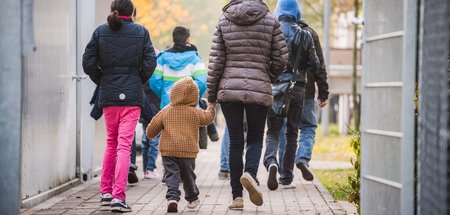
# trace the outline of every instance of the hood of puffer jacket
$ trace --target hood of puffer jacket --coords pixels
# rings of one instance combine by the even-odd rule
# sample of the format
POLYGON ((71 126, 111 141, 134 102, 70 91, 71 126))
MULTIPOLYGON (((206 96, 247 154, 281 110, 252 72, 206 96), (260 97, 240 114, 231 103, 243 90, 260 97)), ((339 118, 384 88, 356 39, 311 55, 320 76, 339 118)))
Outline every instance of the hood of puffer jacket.
POLYGON ((260 0, 233 0, 223 8, 224 15, 227 19, 234 23, 238 25, 249 25, 253 24, 266 16, 270 12, 266 4, 260 0))
POLYGON ((171 96, 170 94, 171 104, 173 106, 189 106, 196 107, 198 103, 199 97, 199 91, 197 86, 193 79, 190 77, 185 77, 174 84, 171 90, 171 96))

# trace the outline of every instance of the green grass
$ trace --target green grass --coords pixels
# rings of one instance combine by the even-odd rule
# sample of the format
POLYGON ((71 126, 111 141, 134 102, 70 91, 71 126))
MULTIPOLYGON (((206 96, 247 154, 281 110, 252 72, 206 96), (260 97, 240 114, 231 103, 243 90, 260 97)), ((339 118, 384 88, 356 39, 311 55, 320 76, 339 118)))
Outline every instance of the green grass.
POLYGON ((312 159, 319 161, 350 161, 351 158, 355 157, 350 145, 351 135, 346 135, 340 136, 337 125, 330 125, 330 131, 328 136, 322 136, 321 126, 317 129, 317 133, 315 145, 314 144, 312 159))
POLYGON ((340 200, 347 201, 349 196, 349 194, 345 192, 351 189, 349 184, 348 183, 348 177, 353 174, 354 174, 354 169, 337 169, 335 170, 313 170, 314 174, 322 183, 327 190, 328 190, 335 200, 340 200))

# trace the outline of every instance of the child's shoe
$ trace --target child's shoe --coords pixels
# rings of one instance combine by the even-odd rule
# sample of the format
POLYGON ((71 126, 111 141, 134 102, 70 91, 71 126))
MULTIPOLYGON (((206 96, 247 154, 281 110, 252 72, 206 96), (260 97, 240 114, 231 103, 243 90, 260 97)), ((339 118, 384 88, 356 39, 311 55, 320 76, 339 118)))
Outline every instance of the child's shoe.
POLYGON ((106 194, 100 194, 101 198, 100 201, 100 205, 103 206, 108 206, 110 205, 112 200, 113 200, 113 196, 109 193, 104 193, 106 194))
POLYGON ((195 200, 191 202, 189 202, 189 205, 188 203, 187 208, 191 209, 195 209, 200 203, 200 200, 198 199, 196 200, 195 200))
POLYGON ((123 200, 117 199, 113 199, 111 202, 111 211, 114 212, 130 212, 132 211, 130 206, 123 200))
POLYGON ((167 211, 169 213, 176 213, 178 212, 177 205, 177 201, 173 200, 169 200, 168 202, 167 211))

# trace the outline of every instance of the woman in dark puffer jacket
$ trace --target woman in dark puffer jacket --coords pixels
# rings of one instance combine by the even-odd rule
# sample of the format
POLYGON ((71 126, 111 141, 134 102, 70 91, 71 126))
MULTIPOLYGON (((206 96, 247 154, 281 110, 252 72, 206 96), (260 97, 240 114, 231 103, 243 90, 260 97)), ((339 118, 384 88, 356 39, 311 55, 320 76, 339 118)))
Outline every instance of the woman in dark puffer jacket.
POLYGON ((242 191, 244 186, 249 192, 250 199, 254 204, 259 206, 263 204, 262 194, 257 186, 258 182, 256 178, 261 155, 263 136, 267 112, 272 102, 272 91, 271 84, 284 69, 287 61, 287 50, 284 38, 280 29, 280 24, 270 13, 266 5, 260 0, 233 0, 223 8, 224 14, 220 19, 213 39, 209 62, 209 68, 207 82, 208 102, 220 102, 229 129, 230 139, 230 172, 233 201, 230 205, 229 209, 243 209, 242 191), (244 145, 243 124, 244 111, 248 124, 246 160, 244 167, 242 159, 244 145))
POLYGON ((131 207, 125 203, 125 191, 130 163, 130 152, 135 130, 144 101, 143 84, 148 81, 156 66, 156 57, 150 38, 149 33, 144 27, 133 22, 132 15, 135 10, 131 0, 114 0, 111 5, 111 14, 107 17, 108 24, 101 25, 95 30, 83 56, 83 69, 99 87, 98 106, 103 109, 107 133, 107 141, 103 160, 101 182, 101 205, 110 205, 112 211, 125 212, 131 211, 131 207))

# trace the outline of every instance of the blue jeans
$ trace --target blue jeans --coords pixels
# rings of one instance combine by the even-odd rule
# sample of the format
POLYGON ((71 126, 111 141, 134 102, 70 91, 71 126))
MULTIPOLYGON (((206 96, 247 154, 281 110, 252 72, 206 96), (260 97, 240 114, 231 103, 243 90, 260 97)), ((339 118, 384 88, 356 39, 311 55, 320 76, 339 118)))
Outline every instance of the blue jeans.
POLYGON ((145 134, 146 125, 143 125, 144 130, 144 134, 142 138, 142 147, 143 163, 144 171, 153 171, 156 167, 156 161, 158 154, 159 136, 156 137, 152 139, 147 138, 145 134))
POLYGON ((230 171, 229 166, 229 148, 230 144, 229 133, 227 126, 225 126, 225 129, 222 141, 221 149, 220 166, 220 171, 224 172, 228 172, 230 171))
MULTIPOLYGON (((316 129, 317 127, 317 122, 315 114, 316 103, 315 99, 305 99, 303 108, 303 112, 301 122, 299 127, 301 130, 299 138, 299 146, 296 153, 296 163, 303 163, 308 164, 311 159, 312 151, 315 140, 316 129)), ((285 135, 280 135, 279 142, 279 147, 278 154, 280 163, 283 160, 285 148, 286 141, 285 140, 285 135)), ((286 129, 286 124, 284 124, 280 133, 284 134, 286 129)))

